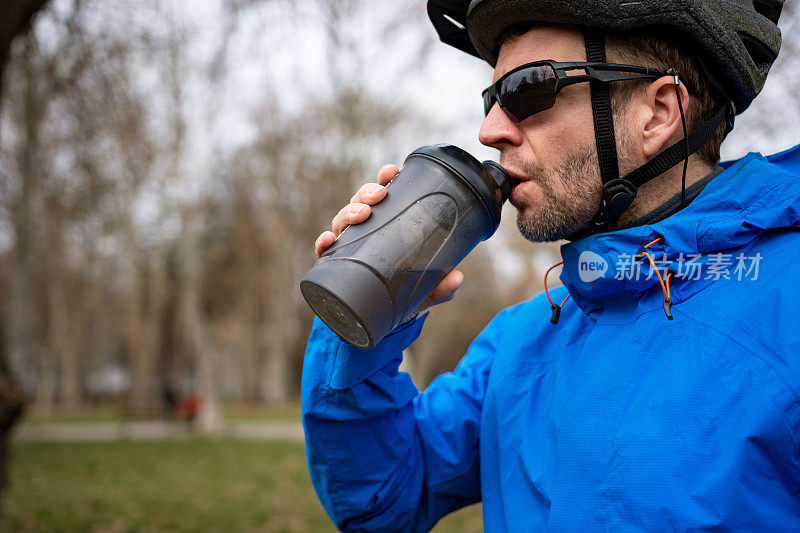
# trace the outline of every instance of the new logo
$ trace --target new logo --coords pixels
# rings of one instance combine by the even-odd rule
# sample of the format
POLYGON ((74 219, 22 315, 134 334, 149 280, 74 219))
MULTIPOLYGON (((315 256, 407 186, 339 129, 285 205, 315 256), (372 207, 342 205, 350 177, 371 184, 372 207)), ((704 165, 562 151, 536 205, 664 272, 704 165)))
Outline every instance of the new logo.
POLYGON ((603 277, 604 273, 608 270, 609 266, 605 259, 601 256, 591 251, 586 250, 580 253, 578 261, 578 271, 581 281, 586 282, 591 282, 599 278, 603 277))

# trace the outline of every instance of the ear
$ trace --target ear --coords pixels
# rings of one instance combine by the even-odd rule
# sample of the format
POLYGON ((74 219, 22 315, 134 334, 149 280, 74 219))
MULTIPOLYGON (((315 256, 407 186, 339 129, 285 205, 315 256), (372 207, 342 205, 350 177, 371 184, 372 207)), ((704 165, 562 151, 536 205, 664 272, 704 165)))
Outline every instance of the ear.
MULTIPOLYGON (((651 83, 638 103, 641 130, 640 128, 643 154, 649 159, 683 138, 683 129, 681 115, 673 76, 664 76, 651 83)), ((685 114, 689 106, 689 95, 685 86, 682 82, 678 88, 681 103, 685 114)))

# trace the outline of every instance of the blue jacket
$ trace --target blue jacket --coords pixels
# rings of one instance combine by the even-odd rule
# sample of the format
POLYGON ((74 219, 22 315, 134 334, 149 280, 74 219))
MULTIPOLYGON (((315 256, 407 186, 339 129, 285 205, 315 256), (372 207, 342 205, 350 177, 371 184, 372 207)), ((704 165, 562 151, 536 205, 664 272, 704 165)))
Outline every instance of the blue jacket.
POLYGON ((345 344, 317 319, 310 336, 303 369, 302 406, 309 470, 321 502, 338 527, 347 530, 386 531, 425 531, 446 513, 482 500, 485 531, 747 531, 800 532, 800 223, 800 146, 769 158, 753 153, 727 166, 685 209, 658 223, 585 238, 562 246, 564 287, 550 291, 557 304, 570 294, 558 324, 550 324, 551 308, 543 294, 500 312, 475 340, 455 371, 440 376, 421 394, 399 367, 401 352, 417 338, 425 317, 397 329, 369 352, 345 344), (646 248, 660 270, 673 269, 669 285, 673 321, 664 312, 665 292, 647 259, 637 262, 636 251, 659 236, 663 239, 646 248))

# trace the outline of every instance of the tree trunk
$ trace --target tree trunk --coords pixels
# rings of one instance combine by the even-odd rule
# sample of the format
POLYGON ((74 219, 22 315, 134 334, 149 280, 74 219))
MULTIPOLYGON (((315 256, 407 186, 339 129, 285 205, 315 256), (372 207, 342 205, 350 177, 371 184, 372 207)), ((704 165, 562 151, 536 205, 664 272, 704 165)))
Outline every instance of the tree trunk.
POLYGON ((274 317, 263 330, 267 333, 267 357, 264 372, 264 396, 266 401, 272 403, 281 403, 287 401, 289 397, 289 356, 287 342, 286 322, 284 317, 274 317))
POLYGON ((50 0, 4 0, 0 5, 0 82, 2 82, 2 77, 4 70, 4 66, 8 58, 11 45, 14 37, 26 31, 34 15, 44 7, 50 0))
POLYGON ((17 162, 21 178, 21 190, 13 208, 14 227, 16 240, 12 265, 12 286, 10 330, 9 338, 10 346, 10 369, 13 375, 22 380, 21 386, 30 393, 34 388, 33 336, 31 331, 30 304, 32 297, 32 277, 35 221, 34 204, 39 186, 38 181, 39 176, 34 159, 39 147, 39 126, 41 119, 35 78, 29 61, 25 66, 25 87, 23 101, 24 127, 24 141, 17 162))
MULTIPOLYGON (((79 341, 75 336, 79 334, 75 322, 75 317, 78 313, 74 308, 70 308, 67 293, 67 279, 54 273, 49 279, 49 292, 48 305, 50 317, 48 339, 49 351, 59 375, 57 394, 59 407, 67 411, 74 410, 79 406, 81 399, 81 388, 76 345, 79 341)), ((50 390, 56 390, 55 386, 50 390)))
POLYGON ((179 245, 180 257, 181 285, 179 298, 184 336, 186 345, 195 360, 197 391, 201 398, 200 407, 195 422, 197 431, 202 434, 220 434, 224 428, 221 410, 217 400, 216 365, 215 353, 207 332, 201 296, 202 282, 202 264, 198 251, 202 220, 200 216, 186 208, 182 212, 183 226, 179 245))
MULTIPOLYGON (((2 498, 8 477, 10 433, 14 425, 21 415, 25 398, 24 392, 14 381, 12 367, 6 359, 5 343, 0 342, 0 511, 2 507, 2 498)), ((35 13, 42 9, 48 0, 6 0, 0 4, 0 105, 2 105, 2 85, 4 68, 13 38, 26 30, 35 13)), ((14 324, 12 331, 15 335, 25 331, 17 337, 15 357, 29 361, 29 354, 25 352, 25 347, 30 345, 26 327, 27 306, 21 303, 29 292, 30 285, 29 280, 23 273, 17 260, 18 254, 15 254, 12 294, 12 320, 14 324)))
POLYGON ((239 356, 242 396, 242 400, 248 403, 256 403, 263 400, 261 393, 261 369, 263 357, 261 334, 262 323, 259 316, 263 313, 258 288, 260 270, 254 268, 254 261, 249 257, 245 257, 245 264, 241 270, 245 289, 240 296, 238 314, 243 325, 242 331, 239 341, 239 356))
POLYGON ((25 396, 22 390, 12 379, 7 357, 6 344, 3 334, 4 328, 0 327, 0 514, 2 514, 3 492, 8 483, 8 479, 11 432, 14 425, 20 418, 25 404, 25 396))
POLYGON ((161 414, 159 389, 156 379, 153 355, 148 349, 147 329, 143 311, 143 297, 145 290, 144 272, 141 266, 141 254, 136 242, 131 213, 125 213, 123 222, 125 237, 124 251, 125 255, 127 289, 125 298, 126 310, 126 343, 131 379, 131 385, 128 409, 130 415, 138 418, 155 416, 161 414))
POLYGON ((17 385, 10 379, 6 369, 2 369, 3 364, 0 364, 0 513, 2 510, 3 497, 4 490, 8 482, 8 470, 11 435, 10 432, 22 413, 24 402, 24 395, 17 385))
POLYGON ((287 401, 290 393, 290 342, 297 334, 296 306, 293 300, 296 290, 296 283, 293 266, 293 250, 284 250, 284 243, 279 241, 278 236, 289 234, 283 222, 275 219, 267 236, 267 248, 274 251, 270 263, 266 265, 262 287, 265 310, 264 316, 265 322, 262 327, 264 351, 266 357, 264 369, 264 397, 268 402, 279 403, 287 401))
POLYGON ((159 416, 170 415, 174 412, 174 385, 169 374, 163 371, 167 368, 165 361, 167 357, 164 351, 164 324, 167 299, 167 265, 166 250, 163 245, 158 245, 149 256, 146 288, 147 292, 145 329, 146 333, 146 344, 145 348, 151 359, 152 371, 152 376, 154 383, 154 403, 159 409, 159 416))

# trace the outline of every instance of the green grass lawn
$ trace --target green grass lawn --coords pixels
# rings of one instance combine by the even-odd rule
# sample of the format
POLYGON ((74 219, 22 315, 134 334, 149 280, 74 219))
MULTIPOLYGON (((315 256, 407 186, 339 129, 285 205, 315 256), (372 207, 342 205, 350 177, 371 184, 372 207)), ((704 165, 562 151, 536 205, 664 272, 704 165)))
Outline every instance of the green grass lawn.
MULTIPOLYGON (((115 422, 130 418, 126 413, 125 405, 120 402, 107 402, 102 404, 82 406, 69 410, 54 409, 47 412, 42 412, 33 407, 29 408, 24 414, 24 422, 31 424, 52 423, 115 422)), ((286 402, 274 404, 252 404, 243 402, 229 401, 221 402, 220 406, 225 419, 231 421, 260 421, 264 420, 293 421, 300 421, 300 400, 291 400, 286 402)))
MULTIPOLYGON (((308 476, 302 443, 201 439, 154 441, 124 441, 100 443, 17 443, 13 451, 12 478, 0 515, 0 531, 104 532, 219 531, 318 532, 335 531, 317 499, 308 476)), ((466 533, 482 531, 480 506, 471 506, 444 519, 433 531, 466 533)))

